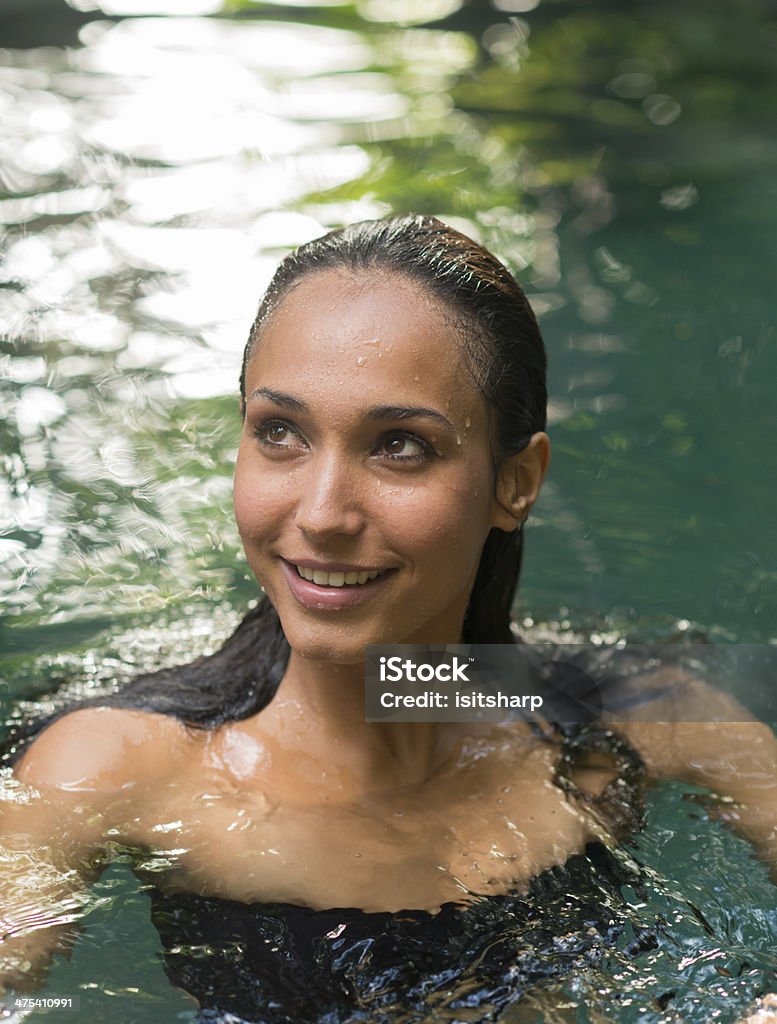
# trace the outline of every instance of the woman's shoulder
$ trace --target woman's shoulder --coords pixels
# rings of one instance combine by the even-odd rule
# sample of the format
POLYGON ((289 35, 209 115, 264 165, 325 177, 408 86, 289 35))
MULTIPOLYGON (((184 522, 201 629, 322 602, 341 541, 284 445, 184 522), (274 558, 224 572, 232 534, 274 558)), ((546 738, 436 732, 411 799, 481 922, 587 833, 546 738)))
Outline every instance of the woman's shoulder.
POLYGON ((115 793, 128 787, 165 778, 186 757, 196 739, 183 723, 169 715, 121 708, 96 706, 76 709, 60 717, 42 731, 16 764, 14 774, 21 781, 36 788, 55 789, 71 792, 115 793))

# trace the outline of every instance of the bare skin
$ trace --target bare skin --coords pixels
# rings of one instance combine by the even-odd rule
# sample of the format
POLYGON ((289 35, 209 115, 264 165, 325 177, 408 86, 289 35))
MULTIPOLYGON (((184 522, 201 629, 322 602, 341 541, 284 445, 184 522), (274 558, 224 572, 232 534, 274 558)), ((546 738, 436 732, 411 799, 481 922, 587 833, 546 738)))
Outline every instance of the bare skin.
MULTIPOLYGON (((403 278, 355 279, 329 270, 301 280, 274 313, 248 366, 246 415, 235 480, 235 510, 249 563, 275 606, 293 651, 275 700, 259 715, 211 731, 192 731, 166 716, 106 708, 75 711, 44 731, 15 768, 22 789, 14 800, 0 800, 0 826, 7 839, 0 888, 0 979, 16 983, 24 960, 41 961, 64 936, 51 928, 35 928, 26 878, 39 877, 38 911, 60 907, 93 878, 118 843, 130 844, 166 858, 169 866, 159 884, 244 901, 285 901, 317 908, 360 907, 366 910, 437 909, 444 903, 512 890, 607 832, 607 824, 553 783, 558 747, 520 726, 368 725, 363 709, 363 650, 371 642, 457 642, 483 543, 492 527, 510 531, 521 525, 536 499, 548 464, 548 439, 536 433, 525 450, 494 468, 491 415, 463 362, 460 339, 447 311, 403 278), (378 573, 368 584, 305 581, 297 568, 336 574, 378 573)), ((776 742, 772 732, 731 704, 721 704, 720 721, 702 725, 679 721, 688 710, 667 701, 651 722, 616 723, 641 753, 653 777, 687 778, 732 799, 726 816, 770 862, 777 859, 776 742)), ((592 794, 602 790, 612 773, 602 766, 578 781, 592 794)), ((683 699, 711 701, 698 689, 683 699)))
MULTIPOLYGON (((436 911, 444 901, 465 900, 469 892, 502 893, 578 849, 594 834, 594 825, 550 783, 556 750, 521 731, 505 729, 458 739, 425 779, 402 785, 397 764, 388 770, 396 779, 366 786, 356 773, 354 752, 330 754, 326 776, 293 744, 282 749, 260 721, 227 726, 217 732, 191 737, 169 719, 111 710, 96 710, 69 715, 49 741, 63 751, 96 727, 117 739, 146 732, 139 751, 132 741, 133 757, 141 752, 144 777, 128 791, 119 791, 128 766, 119 764, 89 781, 107 796, 100 816, 117 839, 158 852, 178 851, 165 884, 242 901, 289 901, 320 909, 341 906, 394 911, 414 906, 436 911), (246 766, 258 748, 266 768, 246 766), (509 778, 520 779, 520 786, 505 784, 509 778)), ((44 775, 40 752, 31 752, 19 773, 24 777, 44 775)), ((82 806, 96 807, 83 791, 82 806)))

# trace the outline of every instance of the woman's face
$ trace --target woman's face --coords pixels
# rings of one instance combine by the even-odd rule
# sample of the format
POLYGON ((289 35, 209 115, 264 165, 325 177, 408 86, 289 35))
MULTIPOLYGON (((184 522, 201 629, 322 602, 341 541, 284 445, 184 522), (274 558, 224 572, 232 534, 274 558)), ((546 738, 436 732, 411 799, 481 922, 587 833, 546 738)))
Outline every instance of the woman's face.
POLYGON ((492 524, 505 528, 504 513, 495 496, 487 407, 463 363, 460 337, 440 303, 404 277, 331 271, 305 276, 284 298, 268 321, 247 367, 245 422, 235 472, 235 511, 248 562, 276 609, 292 649, 307 658, 345 663, 361 662, 367 643, 457 642, 482 547, 492 524))

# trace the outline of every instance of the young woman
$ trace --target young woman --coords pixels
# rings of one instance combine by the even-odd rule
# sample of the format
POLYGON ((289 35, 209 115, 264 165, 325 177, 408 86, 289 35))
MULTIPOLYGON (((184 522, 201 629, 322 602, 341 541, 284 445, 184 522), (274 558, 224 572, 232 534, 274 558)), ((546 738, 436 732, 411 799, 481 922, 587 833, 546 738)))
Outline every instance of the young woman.
MULTIPOLYGON (((68 942, 68 933, 34 927, 42 903, 78 907, 79 890, 123 846, 164 857, 165 872, 156 874, 157 925, 171 947, 185 918, 196 939, 260 936, 266 953, 242 953, 230 982, 243 1001, 216 994, 181 968, 174 976, 203 1002, 236 1014, 287 1006, 272 1019, 313 1019, 297 983, 283 994, 272 979, 307 948, 320 969, 304 983, 323 1007, 322 988, 339 970, 352 989, 359 973, 339 944, 343 928, 350 935, 396 933, 404 918, 417 954, 430 943, 431 921, 469 971, 484 958, 468 960, 452 938, 479 921, 474 931, 493 950, 494 914, 483 924, 483 906, 498 906, 513 930, 521 917, 521 896, 539 878, 561 898, 572 877, 552 874, 567 860, 590 895, 577 922, 583 950, 607 938, 620 870, 601 844, 589 845, 585 871, 579 856, 589 843, 613 840, 643 770, 708 785, 733 800, 728 817, 763 853, 777 854, 777 796, 772 782, 777 747, 772 733, 720 696, 672 670, 652 671, 644 690, 663 694, 623 725, 620 736, 598 724, 566 737, 548 725, 367 724, 363 718, 364 649, 369 643, 514 643, 509 616, 521 562, 522 528, 539 492, 550 459, 545 431, 545 352, 535 319, 517 282, 487 250, 432 217, 412 216, 358 224, 306 244, 282 263, 265 295, 244 354, 241 382, 244 427, 235 472, 235 512, 249 563, 266 594, 216 656, 141 678, 115 696, 63 713, 16 753, 15 774, 21 789, 1 806, 5 833, 0 978, 19 985, 28 967, 68 942), (268 921, 278 923, 281 908, 285 941, 269 928, 281 954, 266 961, 268 921), (708 725, 683 721, 703 698, 708 725), (252 976, 262 976, 264 996, 250 989, 252 976)), ((514 973, 517 953, 497 966, 513 965, 503 1004, 523 990, 514 973)))

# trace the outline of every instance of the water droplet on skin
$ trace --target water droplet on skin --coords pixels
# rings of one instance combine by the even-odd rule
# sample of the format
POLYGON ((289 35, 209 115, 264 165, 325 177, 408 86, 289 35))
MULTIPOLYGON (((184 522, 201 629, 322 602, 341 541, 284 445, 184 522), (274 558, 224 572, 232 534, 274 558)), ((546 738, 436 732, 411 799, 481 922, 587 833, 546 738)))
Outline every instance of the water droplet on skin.
POLYGON ((360 858, 362 857, 362 853, 360 852, 355 852, 354 855, 356 858, 360 858))
POLYGON ((397 810, 394 812, 396 817, 400 817, 404 815, 404 811, 402 810, 397 810))
POLYGON ((501 791, 507 793, 511 792, 512 788, 512 786, 508 785, 506 786, 501 787, 501 791))
POLYGON ((356 365, 360 367, 361 367, 366 365, 367 361, 366 357, 358 357, 356 361, 356 365))
POLYGON ((420 377, 418 376, 414 376, 413 379, 413 381, 417 383, 420 382, 420 377))
POLYGON ((462 440, 460 435, 458 433, 456 436, 456 443, 459 447, 462 443, 462 440))
POLYGON ((471 418, 466 416, 465 421, 465 428, 470 428, 471 424, 471 418))

